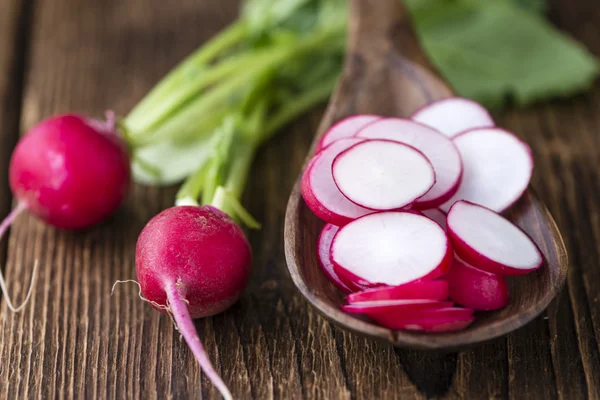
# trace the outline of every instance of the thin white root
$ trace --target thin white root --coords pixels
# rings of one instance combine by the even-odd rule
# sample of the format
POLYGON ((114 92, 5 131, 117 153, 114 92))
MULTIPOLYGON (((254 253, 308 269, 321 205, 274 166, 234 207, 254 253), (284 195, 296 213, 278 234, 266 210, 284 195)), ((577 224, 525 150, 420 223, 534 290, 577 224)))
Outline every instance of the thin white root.
POLYGON ((170 314, 171 311, 169 306, 167 305, 163 305, 145 298, 142 294, 141 291, 141 287, 140 285, 137 281, 129 279, 131 280, 117 280, 113 285, 111 291, 111 297, 114 292, 115 288, 118 284, 127 283, 135 283, 138 287, 138 296, 141 300, 146 302, 152 305, 157 308, 167 311, 170 314))
POLYGON ((27 304, 32 296, 33 290, 35 283, 35 278, 37 273, 38 265, 38 260, 35 260, 30 283, 28 291, 26 296, 22 303, 17 307, 14 306, 8 293, 3 275, 0 272, 0 288, 5 301, 6 301, 7 306, 12 312, 17 313, 24 309, 27 304))

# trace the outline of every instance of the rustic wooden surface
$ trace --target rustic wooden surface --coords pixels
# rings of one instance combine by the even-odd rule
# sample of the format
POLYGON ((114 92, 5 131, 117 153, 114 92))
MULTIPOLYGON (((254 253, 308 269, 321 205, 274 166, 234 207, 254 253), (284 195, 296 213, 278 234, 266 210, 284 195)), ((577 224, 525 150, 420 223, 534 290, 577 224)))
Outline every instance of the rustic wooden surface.
MULTIPOLYGON (((259 153, 244 203, 264 223, 262 231, 249 233, 255 253, 253 281, 239 304, 224 314, 197 322, 197 327, 216 366, 237 398, 354 398, 358 399, 431 397, 477 399, 481 398, 550 399, 600 398, 600 296, 599 292, 600 192, 600 115, 600 83, 589 94, 497 116, 500 124, 519 133, 531 143, 537 160, 534 186, 549 207, 564 235, 571 261, 567 287, 544 315, 515 333, 468 351, 444 354, 401 350, 338 330, 317 315, 294 289, 285 267, 282 243, 285 203, 321 115, 318 110, 296 122, 259 153)), ((121 287, 110 297, 112 282, 134 277, 133 251, 137 234, 151 216, 171 204, 175 189, 135 188, 118 214, 97 228, 76 234, 48 228, 28 215, 20 217, 0 249, 0 261, 17 300, 22 299, 22 283, 27 283, 33 262, 38 257, 42 266, 32 301, 23 314, 11 315, 3 302, 0 306, 0 398, 217 398, 217 394, 202 375, 168 320, 140 301, 134 287, 121 287)), ((19 135, 42 117, 61 111, 75 110, 100 116, 107 107, 124 114, 173 64, 232 19, 238 6, 235 0, 180 0, 175 3, 158 0, 0 0, 0 184, 6 196, 0 196, 0 213, 5 214, 10 206, 6 178, 9 152, 19 135)), ((554 0, 551 11, 553 21, 600 54, 600 14, 595 0, 554 0)))

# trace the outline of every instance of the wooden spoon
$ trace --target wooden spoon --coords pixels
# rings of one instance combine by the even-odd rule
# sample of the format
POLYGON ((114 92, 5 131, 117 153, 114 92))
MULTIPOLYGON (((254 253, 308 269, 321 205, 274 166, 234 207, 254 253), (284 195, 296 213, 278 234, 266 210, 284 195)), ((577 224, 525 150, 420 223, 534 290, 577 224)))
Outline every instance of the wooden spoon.
MULTIPOLYGON (((332 285, 321 271, 316 256, 316 241, 323 223, 308 209, 302 198, 299 178, 291 194, 286 212, 285 229, 285 254, 291 276, 298 289, 321 314, 339 327, 378 339, 386 340, 398 346, 422 349, 452 349, 485 341, 508 333, 524 325, 539 315, 559 292, 565 281, 568 265, 566 250, 556 225, 546 208, 531 190, 507 213, 508 217, 527 232, 540 247, 546 258, 546 266, 533 273, 509 281, 511 298, 509 306, 502 310, 479 315, 475 323, 463 331, 451 333, 416 333, 390 330, 340 311, 345 296, 332 285)), ((400 0, 351 0, 348 48, 343 74, 322 121, 307 160, 311 157, 318 139, 337 120, 350 115, 371 113, 389 116, 406 117, 420 107, 434 100, 452 96, 453 92, 430 64, 420 46, 413 31, 406 8, 400 0)))

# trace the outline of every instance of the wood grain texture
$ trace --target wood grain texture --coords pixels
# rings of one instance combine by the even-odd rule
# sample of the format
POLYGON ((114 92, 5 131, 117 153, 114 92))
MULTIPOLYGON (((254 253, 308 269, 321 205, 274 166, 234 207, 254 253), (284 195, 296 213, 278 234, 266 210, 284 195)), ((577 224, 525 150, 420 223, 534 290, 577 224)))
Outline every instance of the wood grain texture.
MULTIPOLYGON (((600 119, 600 84, 590 94, 496 116, 499 123, 530 141, 536 156, 534 188, 549 207, 564 235, 572 262, 567 287, 543 316, 515 333, 464 352, 444 354, 402 350, 337 329, 316 314, 294 287, 285 268, 282 240, 285 203, 305 157, 323 110, 317 110, 286 129, 258 154, 244 202, 263 224, 261 232, 249 232, 255 255, 252 282, 240 303, 225 313, 196 323, 210 356, 237 398, 277 399, 423 399, 431 396, 452 399, 529 398, 600 399, 600 312, 598 267, 600 234, 600 159, 598 155, 600 119)), ((19 300, 20 284, 28 279, 33 259, 40 258, 42 268, 32 305, 22 314, 12 315, 0 304, 0 398, 106 398, 111 399, 218 398, 168 320, 141 302, 134 287, 121 286, 110 296, 113 280, 134 277, 133 252, 137 234, 150 217, 172 202, 175 188, 160 190, 135 187, 122 210, 104 225, 82 233, 58 232, 25 215, 19 219, 11 233, 6 269, 19 300)), ((123 115, 164 73, 180 59, 233 18, 238 9, 236 0, 179 0, 168 5, 159 0, 54 0, 35 2, 21 114, 21 132, 53 112, 75 110, 99 116, 110 106, 123 115)), ((18 106, 12 98, 18 95, 19 66, 23 63, 23 44, 14 40, 22 20, 23 1, 0 0, 0 136, 0 168, 5 168, 15 137, 3 136, 19 127, 18 106)), ((595 0, 553 0, 551 18, 600 55, 599 14, 595 0)), ((11 197, 0 196, 0 202, 8 209, 11 197)), ((0 179, 6 179, 6 169, 0 171, 0 179)))

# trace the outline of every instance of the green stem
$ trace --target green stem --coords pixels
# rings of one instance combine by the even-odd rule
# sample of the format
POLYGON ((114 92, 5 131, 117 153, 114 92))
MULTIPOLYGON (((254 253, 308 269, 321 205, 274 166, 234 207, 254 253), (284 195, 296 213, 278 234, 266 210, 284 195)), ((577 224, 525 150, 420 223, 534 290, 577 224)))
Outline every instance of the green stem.
POLYGON ((129 114, 126 119, 128 129, 134 132, 143 132, 155 123, 157 119, 161 118, 163 114, 155 115, 155 109, 160 109, 165 98, 169 97, 173 92, 198 78, 198 74, 205 70, 208 63, 241 41, 248 34, 248 25, 245 20, 240 19, 228 27, 220 34, 214 37, 189 56, 159 82, 151 92, 147 94, 129 114))
POLYGON ((309 110, 317 104, 327 100, 331 94, 337 82, 337 76, 329 79, 322 84, 303 93, 293 101, 280 108, 274 116, 270 117, 263 130, 262 134, 257 140, 262 143, 268 140, 285 125, 299 116, 309 110))

